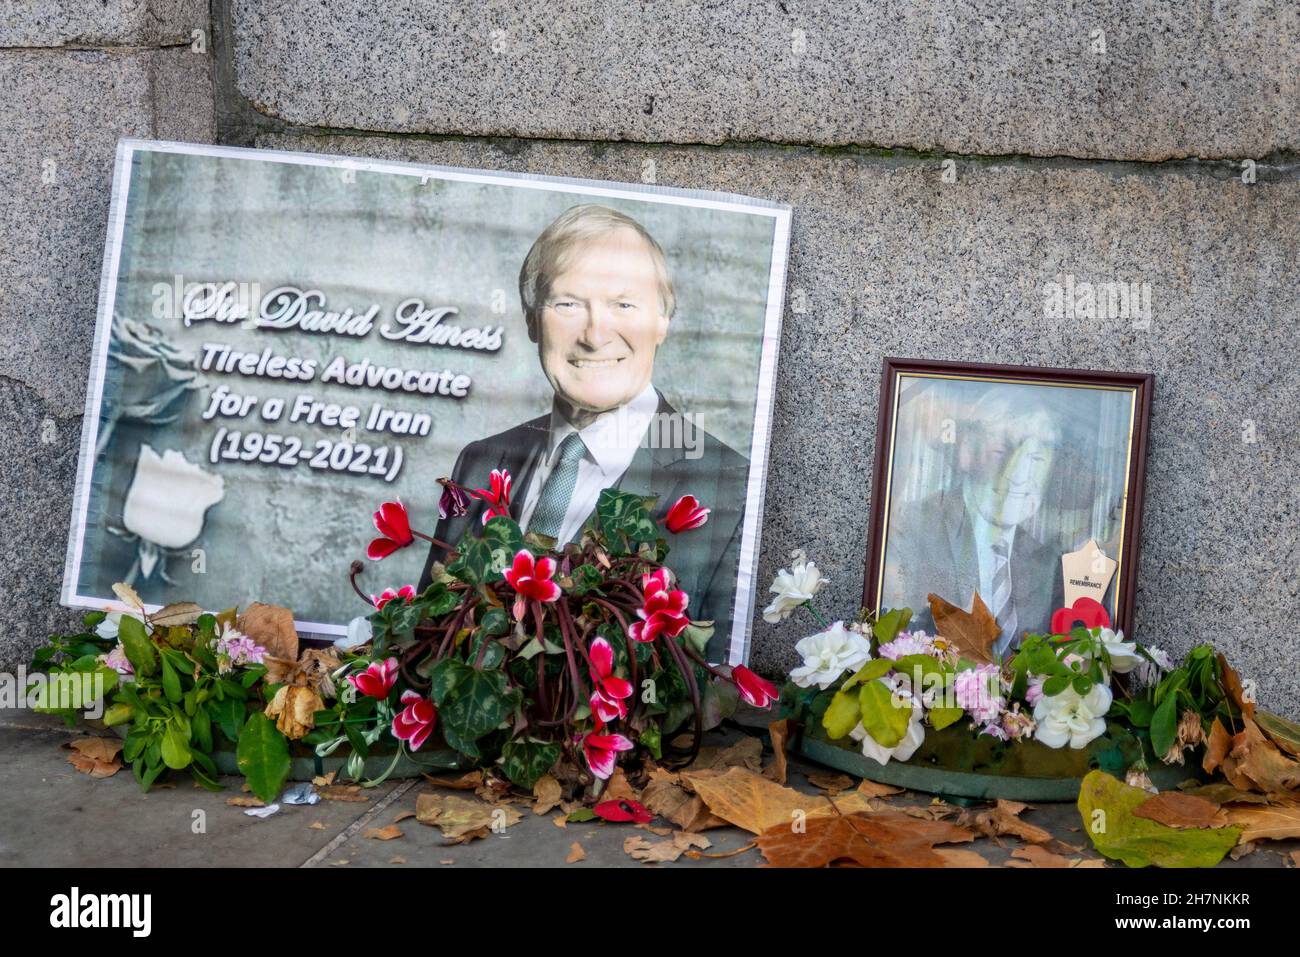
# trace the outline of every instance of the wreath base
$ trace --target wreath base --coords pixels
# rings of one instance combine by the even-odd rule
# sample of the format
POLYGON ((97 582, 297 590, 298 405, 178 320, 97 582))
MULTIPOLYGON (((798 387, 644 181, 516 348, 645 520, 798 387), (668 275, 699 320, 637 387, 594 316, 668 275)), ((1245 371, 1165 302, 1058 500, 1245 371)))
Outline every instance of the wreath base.
MULTIPOLYGON (((883 765, 863 755, 853 740, 829 741, 819 727, 808 726, 795 744, 797 753, 820 764, 875 782, 943 796, 991 800, 1046 801, 1077 801, 1083 776, 1098 767, 1122 779, 1127 769, 1143 758, 1143 744, 1120 724, 1109 723, 1107 733, 1082 750, 1052 749, 1036 741, 1002 742, 987 736, 974 737, 964 728, 953 727, 929 732, 921 748, 906 762, 892 761, 883 765)), ((1182 781, 1201 776, 1195 767, 1167 766, 1147 756, 1148 776, 1160 790, 1175 788, 1182 781)))

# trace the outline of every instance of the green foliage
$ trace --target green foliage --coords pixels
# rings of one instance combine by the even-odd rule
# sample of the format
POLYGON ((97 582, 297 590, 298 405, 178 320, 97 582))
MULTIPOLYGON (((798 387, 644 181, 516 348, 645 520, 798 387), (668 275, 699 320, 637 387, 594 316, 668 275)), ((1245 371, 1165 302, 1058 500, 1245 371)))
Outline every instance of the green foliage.
POLYGON ((259 711, 250 715, 239 734, 236 754, 238 767, 245 776, 250 789, 258 798, 268 803, 275 800, 288 777, 291 766, 287 740, 266 715, 259 711))
POLYGON ((119 621, 118 637, 123 646, 126 655, 133 667, 137 678, 149 678, 157 668, 157 652, 155 646, 146 633, 144 624, 140 619, 124 614, 119 621))
POLYGON ((1133 812, 1152 796, 1144 790, 1128 786, 1105 772, 1095 769, 1084 778, 1078 800, 1083 826, 1098 851, 1106 857, 1122 861, 1130 867, 1214 867, 1237 843, 1242 830, 1238 827, 1206 828, 1172 828, 1152 820, 1135 816, 1133 812))
POLYGON ((638 495, 613 489, 605 489, 599 495, 596 510, 597 529, 604 538, 610 553, 615 556, 637 554, 643 545, 654 546, 659 538, 659 530, 651 516, 657 497, 638 495))
POLYGON ((894 640, 901 631, 905 630, 911 618, 912 612, 910 608, 883 610, 873 624, 871 631, 879 644, 885 644, 894 640))
POLYGON ((439 711, 439 718, 445 739, 451 747, 472 758, 480 757, 478 740, 493 730, 509 716, 519 700, 518 692, 509 690, 505 672, 474 667, 454 658, 448 658, 436 663, 431 672, 431 696, 439 711))
POLYGON ((471 528, 457 545, 458 557, 447 566, 448 573, 467 584, 478 585, 501 580, 503 571, 510 566, 516 553, 525 546, 518 524, 511 519, 498 516, 490 520, 483 528, 481 536, 471 528))
POLYGON ((506 742, 502 749, 502 770, 513 783, 526 790, 531 791, 537 781, 553 767, 561 754, 561 747, 558 743, 533 741, 528 739, 517 738, 506 742))

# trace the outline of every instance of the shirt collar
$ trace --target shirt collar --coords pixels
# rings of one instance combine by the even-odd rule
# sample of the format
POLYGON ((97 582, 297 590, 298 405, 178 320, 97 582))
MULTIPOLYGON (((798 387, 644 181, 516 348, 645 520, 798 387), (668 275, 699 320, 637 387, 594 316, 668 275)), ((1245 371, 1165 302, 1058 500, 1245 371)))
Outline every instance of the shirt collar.
POLYGON ((973 497, 968 486, 963 486, 963 498, 968 516, 971 523, 974 540, 981 549, 990 548, 1000 541, 1005 540, 1008 548, 1008 554, 1015 537, 1018 526, 1007 528, 993 524, 983 517, 975 505, 973 497))
POLYGON ((614 480, 621 475, 630 464, 659 406, 658 394, 652 383, 647 385, 643 390, 625 405, 601 414, 585 428, 578 430, 560 413, 558 402, 553 404, 550 420, 550 434, 547 449, 548 462, 552 462, 560 444, 569 434, 578 431, 587 449, 586 458, 594 462, 604 475, 614 480))

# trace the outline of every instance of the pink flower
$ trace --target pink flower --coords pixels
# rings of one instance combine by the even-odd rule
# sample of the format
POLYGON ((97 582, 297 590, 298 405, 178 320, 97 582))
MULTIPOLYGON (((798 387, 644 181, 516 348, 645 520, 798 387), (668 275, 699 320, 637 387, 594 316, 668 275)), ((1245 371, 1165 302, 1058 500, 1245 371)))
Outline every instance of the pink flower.
POLYGON ((598 636, 591 644, 589 654, 589 672, 595 689, 590 700, 591 708, 602 724, 620 718, 626 717, 627 709, 626 699, 632 695, 634 689, 630 682, 613 674, 614 652, 608 641, 598 636))
POLYGON ((632 741, 620 734, 608 734, 588 733, 583 740, 582 745, 587 764, 594 775, 603 780, 608 779, 612 774, 616 766, 618 752, 633 750, 635 746, 632 741))
POLYGON ((731 676, 742 698, 754 707, 766 709, 779 698, 779 691, 774 684, 762 678, 744 666, 738 665, 733 668, 731 676))
POLYGON ((594 814, 604 820, 616 823, 630 822, 637 823, 649 823, 654 817, 643 804, 629 799, 619 799, 606 801, 596 804, 592 809, 594 814))
POLYGON ((233 629, 228 629, 222 638, 218 639, 215 650, 217 656, 227 658, 231 666, 243 666, 251 664, 263 664, 267 650, 252 639, 233 629))
POLYGON ((408 742, 412 751, 418 751, 428 738, 436 725, 437 713, 432 701, 411 690, 406 690, 399 699, 407 706, 393 718, 392 731, 394 737, 408 742))
POLYGON ((561 596, 561 588, 552 579, 556 566, 553 559, 546 557, 536 559, 527 549, 521 549, 515 556, 511 567, 503 572, 503 577, 515 590, 519 596, 514 605, 514 613, 517 620, 522 619, 525 609, 525 600, 530 599, 542 602, 554 602, 561 596))
POLYGON ((641 621, 634 622, 628 626, 629 637, 634 641, 643 642, 653 641, 661 634, 676 638, 690 623, 686 613, 688 597, 684 591, 671 588, 671 573, 665 568, 659 568, 656 572, 643 576, 644 600, 642 607, 637 613, 641 621))
POLYGON ((493 469, 490 474, 490 488, 472 490, 471 494, 489 504, 489 508, 483 513, 482 521, 485 525, 493 517, 510 517, 509 509, 512 480, 509 470, 501 470, 493 469))
POLYGON ((407 585, 398 590, 387 588, 378 596, 371 595, 372 602, 377 610, 382 610, 389 602, 400 598, 409 604, 416 596, 415 586, 407 585))
POLYGON ((1001 693, 1000 670, 997 665, 990 664, 957 671, 953 686, 957 706, 967 711, 977 724, 995 724, 1004 709, 1005 703, 1001 693))
POLYGON ((670 533, 678 534, 687 530, 698 528, 705 524, 711 510, 707 508, 702 508, 695 496, 687 495, 678 499, 669 510, 665 518, 665 525, 670 533))
POLYGON ((124 647, 120 641, 112 650, 105 654, 98 655, 98 660, 121 676, 134 675, 134 669, 125 652, 124 647))
POLYGON ((359 693, 380 700, 386 699, 394 686, 398 675, 398 661, 394 658, 390 658, 383 662, 372 662, 364 671, 354 675, 350 675, 346 678, 359 693))
POLYGON ((408 515, 405 507, 400 501, 384 502, 373 515, 375 527, 382 536, 371 541, 367 549, 367 556, 372 560, 381 560, 400 549, 411 545, 415 540, 411 532, 408 515))

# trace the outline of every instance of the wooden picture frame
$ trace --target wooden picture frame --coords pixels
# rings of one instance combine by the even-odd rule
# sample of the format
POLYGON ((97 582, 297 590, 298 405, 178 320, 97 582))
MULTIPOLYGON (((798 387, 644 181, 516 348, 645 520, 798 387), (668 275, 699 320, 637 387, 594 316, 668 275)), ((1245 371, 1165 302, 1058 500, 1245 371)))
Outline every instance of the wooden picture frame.
MULTIPOLYGON (((1104 597, 1114 627, 1131 634, 1138 566, 1149 422, 1154 383, 1152 374, 925 360, 886 357, 882 366, 863 601, 866 608, 900 607, 899 594, 910 596, 914 624, 923 628, 930 613, 923 596, 932 591, 956 605, 969 609, 980 571, 990 563, 988 545, 974 545, 979 560, 962 564, 956 543, 1011 527, 1009 540, 998 547, 1011 549, 1010 567, 1015 577, 1018 529, 1049 524, 1047 491, 1053 485, 1094 490, 1092 507, 1058 510, 1072 521, 1081 514, 1113 531, 1089 536, 1114 543, 1107 555, 1119 563, 1104 597), (1037 491, 1012 491, 1011 466, 996 463, 1027 457, 1006 438, 1001 423, 1020 421, 1021 409, 1047 430, 1050 452, 1034 457, 1037 491), (903 410, 907 419, 918 420, 927 409, 927 428, 935 422, 934 407, 955 409, 954 418, 940 420, 944 430, 951 426, 953 449, 934 451, 934 442, 911 433, 902 437, 911 461, 898 463, 900 414, 905 398, 911 407, 903 410), (983 501, 997 501, 1000 510, 1008 500, 1038 502, 1020 509, 1031 516, 1023 525, 1013 525, 1015 510, 998 511, 999 526, 985 522, 983 501), (1100 409, 1111 426, 1089 440, 1087 410, 1100 409), (1102 476, 1076 467, 1087 450, 1107 465, 1102 476), (935 485, 941 471, 949 486, 920 499, 917 489, 935 485), (943 569, 931 582, 909 580, 908 558, 915 575, 943 569), (1053 392, 1033 393, 1002 387, 1040 386, 1053 392), (917 468, 921 460, 948 462, 941 468, 917 468), (1113 534, 1115 502, 1119 502, 1119 532, 1113 534), (1051 468, 1066 469, 1072 463, 1075 470, 1054 478, 1051 468), (1118 458, 1122 435, 1125 460, 1121 474, 1118 458), (992 462, 979 480, 977 463, 992 462), (1129 419, 1126 432, 1120 417, 1127 406, 1129 419), (901 516, 924 516, 908 525, 901 516), (1096 497, 1097 488, 1108 489, 1108 497, 1096 497), (916 481, 917 471, 926 471, 925 481, 916 481), (980 397, 963 405, 962 395, 980 397), (1122 473, 1123 490, 1114 488, 1122 473), (963 593, 943 594, 941 587, 963 593)), ((1020 569, 1027 588, 1047 580, 1042 555, 1054 554, 1052 579, 1061 582, 1061 555, 1082 545, 1073 531, 1042 543, 1029 532, 1020 553, 1040 556, 1036 562, 1025 560, 1020 569)), ((1040 620, 1043 601, 1037 598, 1014 634, 1013 647, 1025 632, 1046 632, 1048 623, 1040 620)), ((1063 502, 1087 501, 1086 490, 1063 502)), ((1001 580, 1003 596, 1011 590, 1001 580)))

